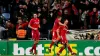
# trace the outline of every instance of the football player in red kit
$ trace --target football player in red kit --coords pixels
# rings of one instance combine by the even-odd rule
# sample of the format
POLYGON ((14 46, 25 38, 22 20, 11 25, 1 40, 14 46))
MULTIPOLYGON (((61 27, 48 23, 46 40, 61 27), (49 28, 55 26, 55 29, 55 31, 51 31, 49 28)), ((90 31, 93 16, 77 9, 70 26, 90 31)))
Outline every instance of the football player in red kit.
POLYGON ((73 52, 69 44, 68 43, 68 39, 67 41, 66 35, 68 27, 69 26, 66 26, 68 24, 68 20, 66 19, 65 18, 64 23, 65 26, 60 26, 59 31, 59 35, 57 35, 61 37, 61 44, 63 44, 63 46, 59 51, 57 54, 59 56, 60 56, 60 54, 64 49, 65 48, 67 47, 69 51, 70 51, 72 55, 73 55, 77 54, 73 52))
POLYGON ((40 35, 39 30, 38 30, 40 27, 40 21, 38 17, 37 19, 37 14, 33 14, 33 17, 30 21, 28 27, 32 29, 31 33, 33 41, 34 41, 34 45, 33 45, 31 50, 29 51, 32 52, 33 52, 34 49, 34 53, 33 54, 37 55, 36 48, 37 45, 39 41, 40 35))
POLYGON ((51 52, 51 49, 55 42, 59 40, 60 39, 57 33, 58 29, 59 31, 59 26, 63 25, 65 25, 60 22, 61 20, 61 16, 57 16, 56 21, 55 19, 54 25, 52 31, 52 41, 49 48, 49 52, 51 52))

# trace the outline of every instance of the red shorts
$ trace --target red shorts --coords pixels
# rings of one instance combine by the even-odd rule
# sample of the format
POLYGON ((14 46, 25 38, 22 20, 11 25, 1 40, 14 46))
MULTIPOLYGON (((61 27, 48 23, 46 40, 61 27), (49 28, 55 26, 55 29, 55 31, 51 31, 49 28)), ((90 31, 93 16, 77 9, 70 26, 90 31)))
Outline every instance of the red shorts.
POLYGON ((52 31, 52 41, 53 41, 57 40, 58 36, 57 38, 57 32, 56 31, 52 31))
POLYGON ((68 42, 67 37, 66 39, 66 35, 61 35, 61 43, 64 44, 68 42))
POLYGON ((32 39, 35 40, 39 40, 40 36, 40 32, 37 30, 32 30, 31 35, 32 33, 32 39))

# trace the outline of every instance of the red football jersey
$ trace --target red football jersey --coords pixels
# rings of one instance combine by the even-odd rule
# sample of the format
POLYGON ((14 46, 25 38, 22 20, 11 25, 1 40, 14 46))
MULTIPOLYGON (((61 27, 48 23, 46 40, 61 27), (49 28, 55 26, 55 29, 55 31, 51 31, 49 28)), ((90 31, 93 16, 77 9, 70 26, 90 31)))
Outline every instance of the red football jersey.
POLYGON ((39 28, 40 21, 37 17, 37 19, 32 18, 29 23, 31 27, 35 28, 39 28))
POLYGON ((67 31, 67 27, 65 26, 60 26, 60 35, 66 35, 67 31))
POLYGON ((59 26, 60 19, 59 21, 57 17, 54 23, 53 30, 54 31, 56 31, 58 29, 60 25, 59 26))

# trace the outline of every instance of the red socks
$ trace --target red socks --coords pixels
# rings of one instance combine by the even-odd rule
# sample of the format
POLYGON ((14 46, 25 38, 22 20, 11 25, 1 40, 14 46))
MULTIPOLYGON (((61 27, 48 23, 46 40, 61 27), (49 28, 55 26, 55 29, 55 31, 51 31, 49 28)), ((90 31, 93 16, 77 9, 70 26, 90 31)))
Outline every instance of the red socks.
POLYGON ((62 47, 59 51, 60 54, 64 49, 64 47, 62 47))
MULTIPOLYGON (((59 51, 60 54, 64 49, 64 47, 62 47, 59 51)), ((68 49, 71 53, 72 51, 72 50, 70 46, 68 46, 68 49)))
POLYGON ((61 40, 59 39, 61 38, 57 38, 57 41, 61 40))
POLYGON ((38 44, 34 44, 32 47, 31 51, 33 52, 33 48, 34 50, 35 55, 36 53, 36 45, 38 44))
POLYGON ((34 46, 34 52, 36 55, 36 43, 34 46))
POLYGON ((50 49, 54 44, 53 40, 50 45, 50 49))
POLYGON ((72 51, 72 50, 70 46, 68 46, 68 49, 71 53, 72 51))

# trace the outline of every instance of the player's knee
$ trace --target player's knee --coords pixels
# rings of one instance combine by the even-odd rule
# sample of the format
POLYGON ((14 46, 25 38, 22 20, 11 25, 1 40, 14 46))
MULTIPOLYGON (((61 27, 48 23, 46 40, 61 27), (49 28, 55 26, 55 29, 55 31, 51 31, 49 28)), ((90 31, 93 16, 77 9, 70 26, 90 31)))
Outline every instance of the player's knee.
POLYGON ((35 42, 38 43, 40 41, 38 40, 35 42))
POLYGON ((70 44, 66 43, 67 46, 70 46, 68 45, 70 44))
POLYGON ((34 41, 34 44, 36 44, 36 41, 34 41))
POLYGON ((52 40, 52 42, 55 42, 55 40, 52 40))
POLYGON ((63 44, 63 47, 66 48, 66 44, 63 44))

